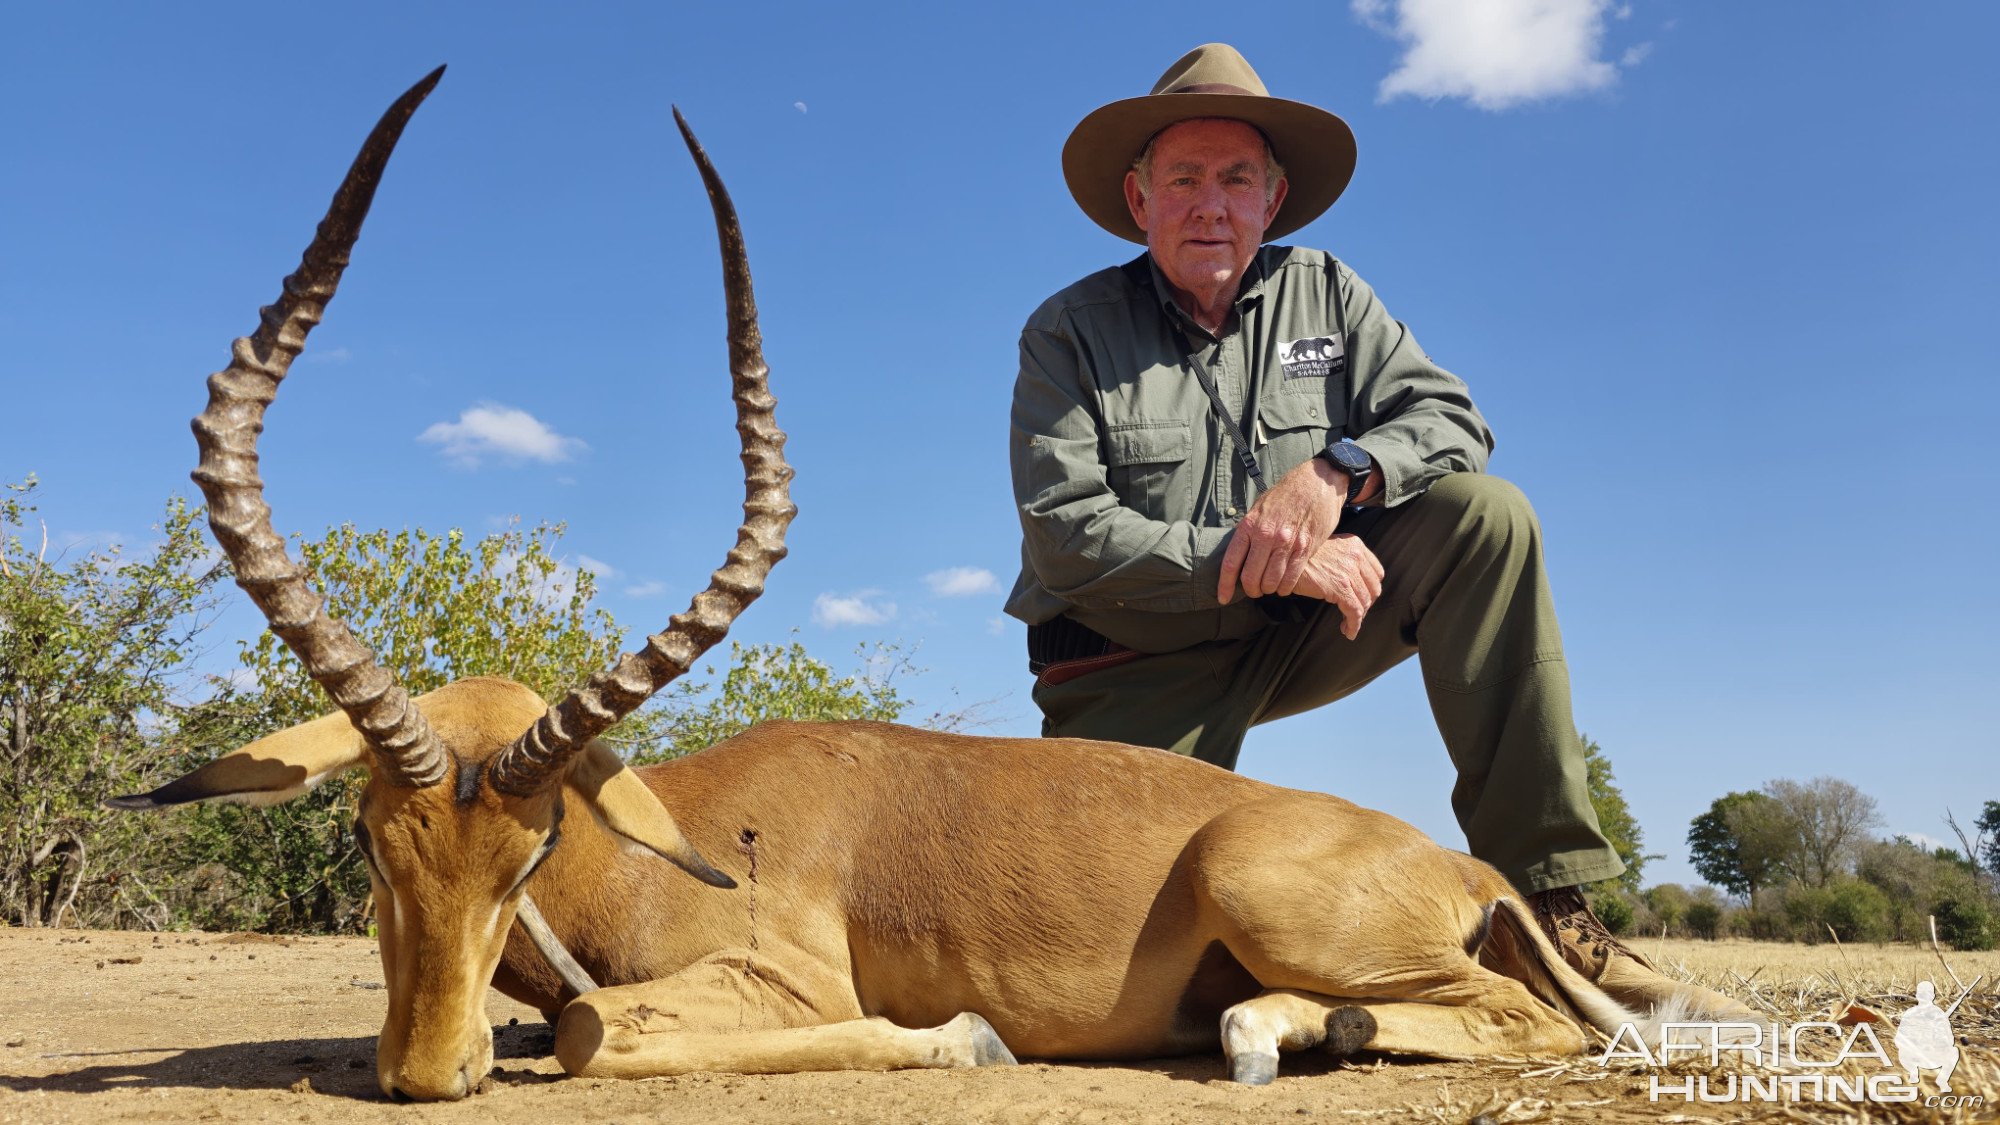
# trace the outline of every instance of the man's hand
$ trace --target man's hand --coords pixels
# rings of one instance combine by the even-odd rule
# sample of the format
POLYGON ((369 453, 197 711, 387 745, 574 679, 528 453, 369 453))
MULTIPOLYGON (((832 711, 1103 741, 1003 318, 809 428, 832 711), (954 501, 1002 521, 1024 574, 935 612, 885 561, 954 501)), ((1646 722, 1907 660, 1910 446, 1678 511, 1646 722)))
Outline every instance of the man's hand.
POLYGON ((1368 546, 1358 537, 1349 532, 1331 537, 1313 554, 1297 587, 1297 592, 1335 604, 1342 612, 1341 632, 1350 640, 1355 639, 1367 612, 1381 593, 1384 568, 1368 546))
POLYGON ((1217 596, 1222 605, 1230 602, 1240 579, 1244 593, 1252 598, 1270 594, 1293 594, 1309 561, 1337 527, 1347 488, 1347 475, 1317 456, 1296 467, 1254 503, 1235 530, 1222 559, 1217 596))

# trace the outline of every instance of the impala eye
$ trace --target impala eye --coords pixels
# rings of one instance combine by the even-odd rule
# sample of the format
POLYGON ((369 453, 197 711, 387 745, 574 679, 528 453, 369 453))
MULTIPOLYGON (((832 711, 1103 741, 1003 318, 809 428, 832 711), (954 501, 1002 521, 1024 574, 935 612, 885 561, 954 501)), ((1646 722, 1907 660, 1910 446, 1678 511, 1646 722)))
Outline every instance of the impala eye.
POLYGON ((515 885, 517 887, 526 882, 553 852, 560 841, 561 836, 559 827, 552 830, 536 856, 525 869, 515 885))
POLYGON ((361 855, 371 868, 377 867, 372 851, 372 841, 364 823, 358 817, 352 826, 352 837, 361 855))

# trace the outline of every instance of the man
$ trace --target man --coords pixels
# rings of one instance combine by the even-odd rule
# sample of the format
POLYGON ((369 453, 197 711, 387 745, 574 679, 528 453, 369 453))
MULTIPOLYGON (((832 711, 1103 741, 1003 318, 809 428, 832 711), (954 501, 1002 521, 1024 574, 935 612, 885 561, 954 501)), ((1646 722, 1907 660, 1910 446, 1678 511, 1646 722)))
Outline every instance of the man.
POLYGON ((1070 286, 1039 307, 1024 329, 1012 417, 1011 466, 1024 535, 1023 569, 1006 608, 1026 623, 1044 733, 1154 745, 1233 769, 1246 728, 1347 696, 1416 652, 1437 723, 1459 774, 1452 801, 1473 853, 1511 877, 1570 961, 1623 1001, 1653 1003, 1675 990, 1600 925, 1577 888, 1623 871, 1591 808, 1534 514, 1517 488, 1482 473, 1493 440, 1461 381, 1432 362, 1352 272, 1321 251, 1262 244, 1307 224, 1335 201, 1353 172, 1354 138, 1337 115, 1272 96, 1234 48, 1210 43, 1177 60, 1148 95, 1102 106, 1074 129, 1062 156, 1069 189, 1089 218, 1149 252, 1070 286))

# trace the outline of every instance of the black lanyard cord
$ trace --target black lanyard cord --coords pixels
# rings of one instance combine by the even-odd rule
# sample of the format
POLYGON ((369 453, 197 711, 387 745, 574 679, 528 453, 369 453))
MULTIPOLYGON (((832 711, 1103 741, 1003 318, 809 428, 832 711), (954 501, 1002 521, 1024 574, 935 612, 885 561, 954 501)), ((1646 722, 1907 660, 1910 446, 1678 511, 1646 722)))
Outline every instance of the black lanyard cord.
MULTIPOLYGON (((1234 447, 1237 461, 1254 482, 1260 495, 1266 489, 1262 471, 1240 426, 1224 405, 1213 379, 1198 352, 1171 313, 1167 315, 1168 324, 1182 353, 1209 401, 1216 416, 1234 447)), ((1340 285, 1339 269, 1337 265, 1333 269, 1333 286, 1332 303, 1344 366, 1351 372, 1352 362, 1344 305, 1344 297, 1340 285)))
POLYGON ((1206 366, 1184 332, 1170 319, 1169 324, 1180 347, 1199 384, 1206 394, 1215 414, 1235 448, 1236 459, 1254 482, 1260 495, 1265 489, 1265 482, 1261 469, 1241 428, 1227 409, 1206 366))

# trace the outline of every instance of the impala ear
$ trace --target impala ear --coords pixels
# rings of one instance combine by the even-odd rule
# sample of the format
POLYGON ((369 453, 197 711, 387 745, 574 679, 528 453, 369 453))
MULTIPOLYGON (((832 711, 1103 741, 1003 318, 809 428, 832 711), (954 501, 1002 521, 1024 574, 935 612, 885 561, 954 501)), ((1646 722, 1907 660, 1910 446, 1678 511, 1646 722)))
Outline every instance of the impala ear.
POLYGON ((344 713, 336 713, 281 731, 222 756, 176 780, 144 794, 111 798, 103 803, 108 807, 124 810, 158 809, 195 801, 231 801, 254 805, 273 805, 294 799, 329 777, 368 761, 368 744, 344 713))
POLYGON ((729 890, 737 885, 731 877, 715 868, 694 849, 660 801, 608 746, 593 740, 576 758, 567 779, 581 794, 601 824, 625 842, 666 859, 703 882, 729 890))

